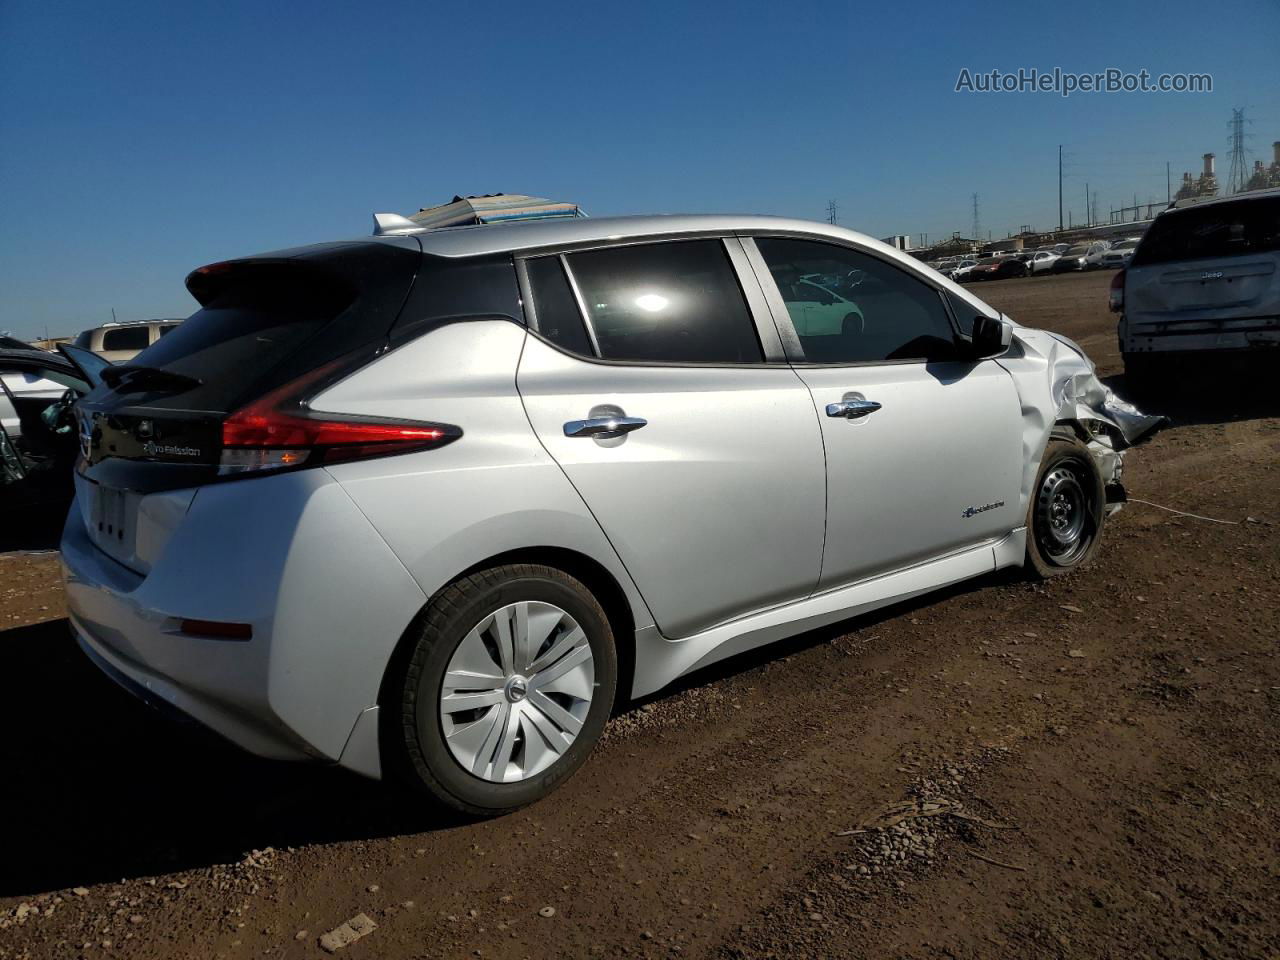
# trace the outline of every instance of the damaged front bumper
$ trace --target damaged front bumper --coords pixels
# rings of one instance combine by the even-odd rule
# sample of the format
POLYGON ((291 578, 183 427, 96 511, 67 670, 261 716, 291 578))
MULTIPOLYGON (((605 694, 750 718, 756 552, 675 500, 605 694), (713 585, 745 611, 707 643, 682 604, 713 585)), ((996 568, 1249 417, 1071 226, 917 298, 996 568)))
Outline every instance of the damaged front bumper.
POLYGON ((1023 484, 1024 499, 1030 494, 1045 446, 1054 430, 1068 425, 1088 447, 1102 477, 1107 494, 1107 512, 1116 512, 1127 499, 1122 485, 1124 450, 1149 437, 1166 422, 1166 417, 1146 414, 1116 394, 1098 378, 1093 364, 1077 344, 1057 334, 1016 326, 1013 347, 999 362, 1013 377, 1022 403, 1027 470, 1023 484))

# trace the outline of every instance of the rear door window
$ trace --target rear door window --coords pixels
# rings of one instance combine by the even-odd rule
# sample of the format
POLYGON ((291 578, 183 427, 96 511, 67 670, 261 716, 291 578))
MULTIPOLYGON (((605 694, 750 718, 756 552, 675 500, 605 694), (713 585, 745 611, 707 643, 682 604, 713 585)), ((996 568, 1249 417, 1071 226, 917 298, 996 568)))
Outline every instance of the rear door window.
POLYGON ((656 243, 588 251, 566 257, 601 357, 610 360, 668 363, 763 363, 763 353, 747 304, 723 243, 716 239, 656 243))
POLYGON ((1172 211, 1157 217, 1138 246, 1131 263, 1133 267, 1182 261, 1274 252, 1280 249, 1280 196, 1218 203, 1172 211))

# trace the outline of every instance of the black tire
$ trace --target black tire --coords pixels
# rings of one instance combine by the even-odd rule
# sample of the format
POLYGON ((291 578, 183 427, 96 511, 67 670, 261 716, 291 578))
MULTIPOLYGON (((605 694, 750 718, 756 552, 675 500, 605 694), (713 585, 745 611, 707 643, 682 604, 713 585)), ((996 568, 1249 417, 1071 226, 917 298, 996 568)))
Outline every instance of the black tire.
POLYGON ((1026 566, 1028 573, 1040 579, 1063 575, 1089 562, 1099 549, 1105 513, 1105 494, 1103 480, 1087 448, 1079 439, 1056 435, 1050 439, 1032 491, 1027 516, 1026 566))
POLYGON ((442 806, 471 815, 491 816, 506 813, 536 801, 553 792, 581 766, 600 737, 612 709, 618 673, 615 643, 608 619, 600 604, 581 582, 557 569, 541 565, 513 564, 486 569, 455 581, 432 598, 407 639, 409 648, 388 680, 388 721, 383 744, 392 774, 442 806), (501 783, 477 777, 455 760, 446 742, 440 717, 440 695, 450 660, 465 636, 492 613, 520 600, 553 604, 573 617, 586 635, 594 666, 595 680, 589 709, 575 740, 550 767, 523 780, 501 783))

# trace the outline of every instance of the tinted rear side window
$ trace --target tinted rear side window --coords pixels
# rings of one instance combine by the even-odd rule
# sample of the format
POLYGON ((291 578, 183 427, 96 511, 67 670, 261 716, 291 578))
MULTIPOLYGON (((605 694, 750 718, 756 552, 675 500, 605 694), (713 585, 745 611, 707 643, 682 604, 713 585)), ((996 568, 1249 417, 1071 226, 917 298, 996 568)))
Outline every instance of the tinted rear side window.
POLYGON ((580 311, 558 256, 534 258, 525 263, 533 299, 539 333, 564 350, 581 355, 590 356, 594 353, 586 331, 580 311))
POLYGON ((1160 215, 1149 228, 1134 255, 1132 265, 1139 266, 1197 259, 1264 253, 1280 250, 1280 197, 1270 197, 1187 208, 1160 215))
POLYGON ((393 339, 416 336, 443 323, 486 318, 507 318, 523 324, 518 282, 512 257, 508 254, 459 259, 424 256, 413 284, 413 288, 395 325, 393 339))
POLYGON ((732 363, 762 362, 763 356, 750 313, 721 240, 698 240, 650 244, 597 250, 569 255, 568 262, 579 289, 601 356, 606 359, 668 363, 677 362, 732 363))
POLYGON ((142 350, 148 346, 150 337, 148 328, 144 326, 133 327, 109 329, 104 332, 102 339, 102 347, 103 351, 120 350, 142 350))

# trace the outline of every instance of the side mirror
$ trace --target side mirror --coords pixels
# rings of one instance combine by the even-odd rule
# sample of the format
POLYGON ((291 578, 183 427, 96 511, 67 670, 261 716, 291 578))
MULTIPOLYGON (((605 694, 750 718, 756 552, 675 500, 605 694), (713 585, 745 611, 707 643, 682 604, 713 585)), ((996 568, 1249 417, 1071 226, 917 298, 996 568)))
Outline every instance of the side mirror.
POLYGON ((1012 338, 1012 324, 1002 319, 992 318, 980 315, 974 319, 971 336, 972 359, 978 360, 995 358, 1003 355, 1009 349, 1012 338))

